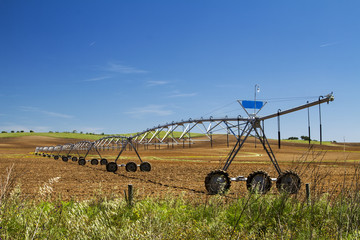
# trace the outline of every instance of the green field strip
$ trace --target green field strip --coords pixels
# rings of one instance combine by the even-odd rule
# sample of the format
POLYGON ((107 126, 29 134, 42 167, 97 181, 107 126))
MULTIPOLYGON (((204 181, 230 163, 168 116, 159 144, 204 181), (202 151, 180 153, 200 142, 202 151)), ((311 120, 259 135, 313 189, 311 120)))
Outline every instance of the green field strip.
MULTIPOLYGON (((83 139, 90 140, 96 140, 100 139, 104 137, 113 136, 125 136, 129 137, 136 134, 137 133, 117 134, 92 134, 94 133, 88 134, 83 133, 61 132, 53 132, 49 133, 41 132, 32 132, 34 133, 26 132, 18 132, 20 133, 14 132, 16 133, 0 133, 0 138, 20 137, 29 136, 41 136, 59 138, 83 139)), ((204 134, 196 133, 191 133, 191 137, 193 138, 205 136, 204 134)), ((182 132, 174 132, 172 136, 175 138, 179 138, 182 134, 182 132)), ((167 131, 163 131, 156 135, 160 138, 164 137, 167 131)), ((149 134, 148 138, 152 137, 152 134, 149 134)))
MULTIPOLYGON (((309 142, 306 140, 292 140, 282 139, 281 142, 294 143, 303 144, 307 144, 308 146, 309 142)), ((330 141, 322 141, 322 145, 333 146, 339 146, 339 145, 330 141)), ((310 141, 310 145, 320 145, 320 141, 310 141)))

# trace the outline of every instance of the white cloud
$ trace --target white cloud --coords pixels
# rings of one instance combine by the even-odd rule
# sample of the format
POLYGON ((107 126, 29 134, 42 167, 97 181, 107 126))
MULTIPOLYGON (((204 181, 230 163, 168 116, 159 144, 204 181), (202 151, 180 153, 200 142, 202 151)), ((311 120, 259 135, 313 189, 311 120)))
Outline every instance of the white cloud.
POLYGON ((73 118, 73 116, 65 114, 49 111, 42 110, 38 108, 34 107, 29 107, 23 106, 21 107, 20 107, 22 111, 35 112, 43 114, 48 116, 64 118, 73 118))
POLYGON ((154 86, 165 85, 169 83, 170 82, 164 81, 147 81, 147 86, 151 87, 154 86))
POLYGON ((324 43, 319 46, 321 47, 328 47, 338 44, 337 42, 331 42, 329 43, 324 43))
POLYGON ((167 96, 170 98, 185 97, 192 97, 197 95, 197 93, 176 93, 172 95, 167 96))
POLYGON ((163 116, 167 116, 173 114, 173 111, 164 109, 166 107, 162 105, 147 105, 147 106, 136 108, 135 108, 131 111, 125 113, 128 114, 135 116, 152 115, 163 116))
POLYGON ((49 116, 64 118, 72 118, 74 117, 66 114, 65 114, 53 112, 47 111, 41 110, 43 111, 39 111, 42 113, 49 116))
POLYGON ((112 78, 111 76, 102 76, 100 77, 92 78, 84 80, 84 81, 88 82, 95 81, 99 81, 107 79, 112 78))
POLYGON ((89 46, 91 47, 95 45, 96 41, 94 41, 90 43, 89 46))
POLYGON ((104 69, 106 71, 120 73, 128 74, 137 73, 147 73, 148 71, 143 70, 135 68, 136 67, 127 66, 120 64, 110 62, 104 69))

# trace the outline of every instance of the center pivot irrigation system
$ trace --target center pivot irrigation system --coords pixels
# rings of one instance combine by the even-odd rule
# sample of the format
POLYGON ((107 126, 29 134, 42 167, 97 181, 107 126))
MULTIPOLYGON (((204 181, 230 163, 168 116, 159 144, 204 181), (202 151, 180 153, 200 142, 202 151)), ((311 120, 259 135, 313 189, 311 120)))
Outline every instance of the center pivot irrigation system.
MULTIPOLYGON (((190 147, 196 140, 191 137, 191 131, 196 128, 202 132, 212 144, 212 133, 219 131, 224 131, 235 136, 237 142, 225 159, 225 163, 222 169, 212 171, 205 177, 205 188, 209 194, 220 194, 225 192, 230 189, 231 182, 246 181, 246 185, 249 191, 255 191, 259 193, 265 193, 269 191, 272 185, 272 181, 276 181, 276 186, 279 191, 294 194, 298 192, 301 186, 301 180, 297 173, 293 171, 282 171, 278 163, 266 136, 262 125, 264 121, 273 118, 278 118, 278 125, 280 116, 304 109, 319 105, 319 112, 321 103, 328 103, 334 100, 333 94, 331 93, 325 96, 321 96, 315 101, 283 111, 279 111, 273 114, 261 117, 257 115, 262 108, 266 105, 266 102, 260 101, 253 101, 237 100, 247 114, 247 117, 238 116, 235 118, 224 117, 226 118, 191 119, 168 123, 154 127, 130 136, 116 135, 118 136, 107 136, 93 142, 87 141, 82 141, 75 143, 70 143, 62 145, 42 147, 36 147, 35 154, 47 157, 52 157, 56 160, 60 158, 66 162, 70 159, 80 165, 84 165, 89 162, 93 165, 105 165, 108 172, 114 172, 118 171, 118 167, 125 167, 126 171, 131 172, 135 172, 139 166, 141 171, 146 172, 151 171, 151 164, 141 159, 138 150, 141 145, 146 149, 151 145, 155 146, 167 145, 168 149, 170 144, 173 146, 188 143, 190 147), (234 177, 230 177, 227 171, 236 156, 243 146, 245 142, 251 134, 258 139, 259 139, 270 160, 278 174, 278 178, 272 178, 264 171, 259 170, 251 173, 247 178, 242 176, 234 177), (139 165, 131 161, 125 164, 120 162, 122 153, 128 149, 134 151, 140 163, 139 165), (109 161, 99 153, 104 150, 113 151, 117 153, 114 161, 109 161), (99 158, 93 158, 90 160, 86 160, 90 153, 97 154, 99 158), (253 109, 254 113, 249 113, 249 109, 253 109)), ((322 139, 321 114, 320 115, 320 143, 322 139)), ((280 146, 280 132, 279 134, 279 148, 280 146)))

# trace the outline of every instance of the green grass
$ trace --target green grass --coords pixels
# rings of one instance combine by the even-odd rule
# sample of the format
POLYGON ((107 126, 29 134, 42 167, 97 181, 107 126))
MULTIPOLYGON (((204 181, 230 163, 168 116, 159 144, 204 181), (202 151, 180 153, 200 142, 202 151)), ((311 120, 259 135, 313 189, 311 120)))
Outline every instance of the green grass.
POLYGON ((183 197, 168 196, 167 198, 150 197, 140 200, 135 200, 131 206, 125 199, 120 197, 105 197, 100 194, 87 201, 66 201, 56 200, 52 201, 44 200, 37 201, 21 198, 21 189, 15 188, 2 202, 0 209, 0 239, 7 239, 335 239, 339 238, 350 239, 356 239, 360 237, 360 206, 358 194, 349 199, 344 197, 339 197, 332 203, 325 195, 309 204, 305 201, 285 195, 248 195, 239 199, 229 199, 223 196, 214 196, 202 201, 194 199, 190 200, 183 197))
POLYGON ((55 133, 42 133, 44 132, 34 133, 25 132, 23 133, 0 133, 0 137, 5 138, 14 137, 33 136, 42 136, 60 138, 66 138, 79 139, 83 139, 96 140, 106 136, 108 135, 96 134, 91 134, 71 133, 67 133, 63 132, 55 133))
MULTIPOLYGON (((309 142, 306 140, 293 140, 284 139, 280 140, 283 142, 296 143, 305 144, 309 144, 309 142)), ((333 142, 329 141, 322 141, 322 144, 325 145, 333 146, 334 145, 333 142)), ((319 145, 320 145, 320 141, 311 141, 310 140, 310 144, 319 145)))
MULTIPOLYGON (((128 136, 135 135, 133 134, 86 134, 80 133, 60 132, 56 133, 34 132, 33 133, 27 132, 22 132, 24 133, 18 132, 20 133, 0 133, 0 138, 18 137, 29 136, 42 136, 60 138, 82 139, 89 140, 97 140, 104 137, 109 136, 117 135, 128 136)), ((195 133, 191 133, 191 137, 197 137, 204 136, 204 134, 195 133)), ((173 135, 176 138, 180 137, 182 133, 183 132, 174 132, 173 135)), ((162 131, 163 132, 160 132, 158 137, 161 138, 164 136, 166 132, 162 131)), ((147 138, 149 138, 153 135, 149 134, 147 138)))

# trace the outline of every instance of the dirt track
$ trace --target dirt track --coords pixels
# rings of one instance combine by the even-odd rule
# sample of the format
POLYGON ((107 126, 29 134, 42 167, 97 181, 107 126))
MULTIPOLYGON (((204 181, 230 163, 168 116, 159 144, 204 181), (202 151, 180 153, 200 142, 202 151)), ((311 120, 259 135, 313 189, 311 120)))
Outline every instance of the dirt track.
MULTIPOLYGON (((30 137, 8 138, 0 138, 0 170, 4 178, 7 168, 14 163, 14 171, 13 175, 21 186, 22 193, 31 199, 41 197, 39 188, 53 178, 60 177, 59 181, 50 185, 53 189, 52 197, 61 196, 62 199, 87 199, 101 191, 106 194, 122 195, 128 184, 133 184, 138 197, 153 195, 163 197, 169 194, 183 194, 188 197, 205 197, 204 177, 212 170, 222 168, 224 160, 234 144, 236 139, 231 139, 229 148, 226 143, 226 136, 216 136, 212 149, 209 142, 199 141, 191 145, 166 146, 155 150, 153 145, 146 150, 140 145, 138 149, 142 159, 152 164, 152 172, 127 173, 122 167, 115 174, 106 172, 105 166, 92 166, 89 162, 83 167, 72 161, 65 162, 51 158, 31 155, 36 146, 52 146, 72 142, 79 142, 76 140, 34 136, 30 137)), ((355 168, 360 162, 360 144, 346 144, 345 149, 343 145, 323 146, 316 145, 311 148, 306 144, 283 143, 281 149, 277 149, 277 141, 272 141, 271 145, 282 170, 295 169, 299 174, 303 183, 310 182, 314 188, 315 182, 324 177, 317 185, 317 191, 330 191, 343 183, 350 184, 355 168)), ((271 177, 277 177, 277 173, 259 142, 255 148, 253 139, 249 139, 232 164, 228 171, 232 177, 242 175, 246 177, 253 171, 261 169, 267 171, 271 177)), ((241 182, 233 182, 228 196, 236 197, 246 191, 245 183, 241 182)), ((121 163, 125 163, 129 161, 138 161, 134 152, 129 150, 123 153, 121 163)), ((105 150, 100 153, 110 160, 114 160, 117 153, 105 150)), ((271 192, 277 193, 274 183, 271 192)), ((340 190, 339 186, 335 190, 340 190)))

